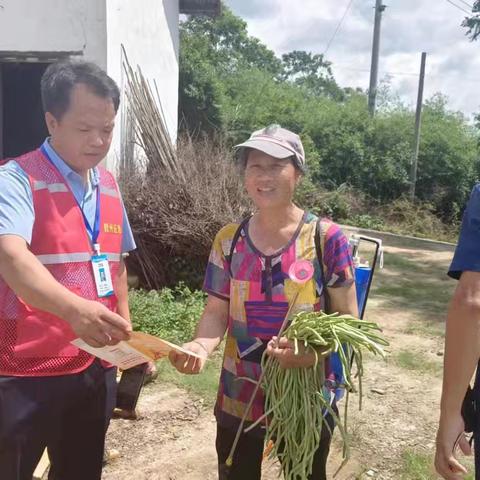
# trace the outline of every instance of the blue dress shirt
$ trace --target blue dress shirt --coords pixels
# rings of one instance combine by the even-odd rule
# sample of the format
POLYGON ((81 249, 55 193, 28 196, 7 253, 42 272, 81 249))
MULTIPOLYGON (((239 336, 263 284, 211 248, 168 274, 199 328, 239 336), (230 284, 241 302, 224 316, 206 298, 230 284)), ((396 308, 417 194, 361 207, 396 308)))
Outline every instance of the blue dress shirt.
POLYGON ((473 189, 471 196, 466 208, 464 215, 458 243, 452 263, 449 270, 449 274, 452 278, 459 279, 461 275, 464 271, 469 271, 480 272, 480 184, 477 184, 473 189))

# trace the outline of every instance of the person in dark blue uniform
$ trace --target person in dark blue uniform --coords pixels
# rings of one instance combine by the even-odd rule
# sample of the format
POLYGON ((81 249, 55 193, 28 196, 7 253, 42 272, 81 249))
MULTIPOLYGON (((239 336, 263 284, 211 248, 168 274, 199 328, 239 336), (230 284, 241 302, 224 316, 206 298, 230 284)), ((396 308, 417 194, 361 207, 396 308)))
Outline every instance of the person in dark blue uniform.
MULTIPOLYGON (((444 372, 439 428, 437 435, 435 465, 438 472, 445 480, 452 480, 463 478, 467 471, 457 458, 458 450, 467 455, 471 455, 471 448, 464 433, 465 426, 461 411, 462 403, 480 357, 480 183, 474 187, 465 212, 457 248, 448 274, 459 281, 449 307, 446 326, 444 372)), ((476 478, 480 480, 480 448, 476 448, 475 455, 476 478)), ((480 385, 477 380, 474 395, 480 399, 480 385)), ((480 447, 479 430, 474 435, 476 443, 480 447)))

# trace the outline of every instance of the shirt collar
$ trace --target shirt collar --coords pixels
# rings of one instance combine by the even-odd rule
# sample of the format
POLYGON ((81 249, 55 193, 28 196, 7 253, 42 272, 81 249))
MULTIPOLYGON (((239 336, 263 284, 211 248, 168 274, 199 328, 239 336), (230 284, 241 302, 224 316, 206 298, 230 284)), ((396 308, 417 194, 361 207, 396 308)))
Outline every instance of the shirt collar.
MULTIPOLYGON (((60 173, 65 179, 70 178, 79 180, 83 182, 82 177, 76 172, 59 156, 50 143, 50 136, 44 140, 43 146, 54 166, 58 169, 60 173)), ((91 184, 93 188, 97 187, 99 183, 99 173, 96 167, 92 169, 91 168, 89 177, 91 184)))

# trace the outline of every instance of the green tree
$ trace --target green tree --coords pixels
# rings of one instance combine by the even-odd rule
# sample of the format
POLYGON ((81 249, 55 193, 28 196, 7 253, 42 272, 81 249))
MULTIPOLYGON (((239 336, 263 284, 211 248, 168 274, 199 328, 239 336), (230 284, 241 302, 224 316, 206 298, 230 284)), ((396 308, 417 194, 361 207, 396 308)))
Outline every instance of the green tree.
POLYGON ((328 96, 338 100, 343 100, 345 97, 343 90, 338 86, 333 76, 331 66, 331 62, 325 61, 323 54, 314 54, 310 52, 295 50, 282 56, 283 68, 282 78, 297 85, 305 88, 316 95, 328 96))
POLYGON ((474 122, 475 127, 479 132, 480 134, 480 113, 476 113, 474 117, 474 122))
MULTIPOLYGON (((373 118, 368 114, 365 92, 357 88, 340 89, 335 81, 330 63, 321 55, 300 51, 289 52, 280 59, 257 39, 248 35, 246 23, 226 8, 217 19, 193 18, 181 25, 180 88, 180 109, 188 131, 206 133, 217 130, 232 144, 243 141, 252 131, 272 123, 278 123, 301 134, 306 148, 310 187, 335 189, 344 184, 349 184, 382 203, 388 203, 408 193, 410 168, 413 146, 414 111, 404 106, 387 81, 380 89, 378 114, 373 118)), ((434 211, 446 219, 458 217, 474 182, 480 174, 480 137, 478 128, 468 123, 462 115, 448 110, 447 99, 437 94, 425 103, 418 169, 417 198, 433 206, 434 211)))
POLYGON ((210 134, 222 128, 222 120, 221 105, 223 101, 223 85, 219 80, 213 65, 207 56, 210 47, 207 37, 190 35, 181 29, 180 37, 182 46, 179 61, 179 117, 180 129, 194 135, 199 132, 210 134))
POLYGON ((446 219, 457 217, 464 205, 478 174, 479 162, 478 137, 473 127, 467 123, 462 114, 448 110, 446 97, 440 94, 436 94, 426 102, 423 115, 422 136, 419 155, 417 193, 420 199, 428 201, 434 205, 436 211, 446 219))
POLYGON ((311 95, 294 85, 279 81, 266 72, 256 69, 242 70, 237 74, 229 77, 225 82, 226 100, 224 108, 226 130, 233 143, 241 141, 253 131, 273 123, 277 123, 294 131, 302 132, 305 118, 309 116, 308 110, 313 107, 315 99, 311 95))
POLYGON ((281 73, 281 61, 275 56, 274 52, 269 49, 256 38, 248 34, 247 23, 239 17, 235 16, 229 8, 224 5, 220 16, 214 18, 197 16, 193 17, 182 23, 180 28, 183 35, 189 37, 204 38, 206 42, 203 52, 206 56, 206 60, 213 64, 220 75, 233 73, 239 69, 247 67, 254 67, 275 74, 281 73))
POLYGON ((234 15, 228 7, 223 6, 221 15, 217 18, 199 17, 192 17, 180 24, 179 95, 179 115, 181 128, 191 133, 202 132, 210 132, 223 129, 222 106, 224 99, 223 86, 225 79, 247 69, 256 69, 267 72, 272 76, 280 75, 282 68, 281 60, 270 50, 256 38, 249 35, 246 22, 234 15))
POLYGON ((472 17, 466 17, 462 24, 462 26, 468 29, 467 34, 471 39, 473 41, 477 39, 480 35, 480 0, 476 0, 473 5, 472 12, 472 17))
MULTIPOLYGON (((319 159, 311 172, 313 182, 329 188, 337 188, 346 182, 381 202, 389 202, 407 193, 409 188, 409 175, 413 146, 414 113, 399 103, 386 101, 387 108, 373 118, 368 115, 364 95, 357 94, 340 103, 325 99, 318 101, 308 109, 303 110, 302 130, 312 139, 319 159)), ((448 110, 445 97, 438 94, 426 102, 424 114, 419 158, 417 198, 432 204, 436 212, 447 219, 457 216, 465 203, 479 170, 478 134, 461 115, 448 110)))

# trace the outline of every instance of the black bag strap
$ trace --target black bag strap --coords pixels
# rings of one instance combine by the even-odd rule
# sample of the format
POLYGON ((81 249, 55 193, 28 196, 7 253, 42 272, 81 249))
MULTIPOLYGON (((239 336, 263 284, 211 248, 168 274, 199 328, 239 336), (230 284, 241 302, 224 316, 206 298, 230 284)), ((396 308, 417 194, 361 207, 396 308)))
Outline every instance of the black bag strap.
POLYGON ((318 218, 316 224, 314 238, 316 254, 320 269, 321 275, 322 287, 325 300, 325 313, 330 313, 330 299, 327 287, 325 273, 324 269, 323 256, 321 245, 321 237, 322 233, 321 224, 321 218, 318 218))
POLYGON ((249 215, 249 216, 243 219, 239 225, 232 238, 232 240, 230 248, 229 253, 226 258, 229 268, 229 272, 231 279, 233 276, 233 271, 232 273, 231 263, 234 251, 239 238, 243 229, 246 225, 252 216, 253 215, 249 215))
POLYGON ((475 377, 473 389, 469 383, 462 405, 461 412, 465 425, 464 432, 471 433, 478 430, 479 420, 480 415, 478 401, 480 390, 480 361, 478 362, 475 377))

